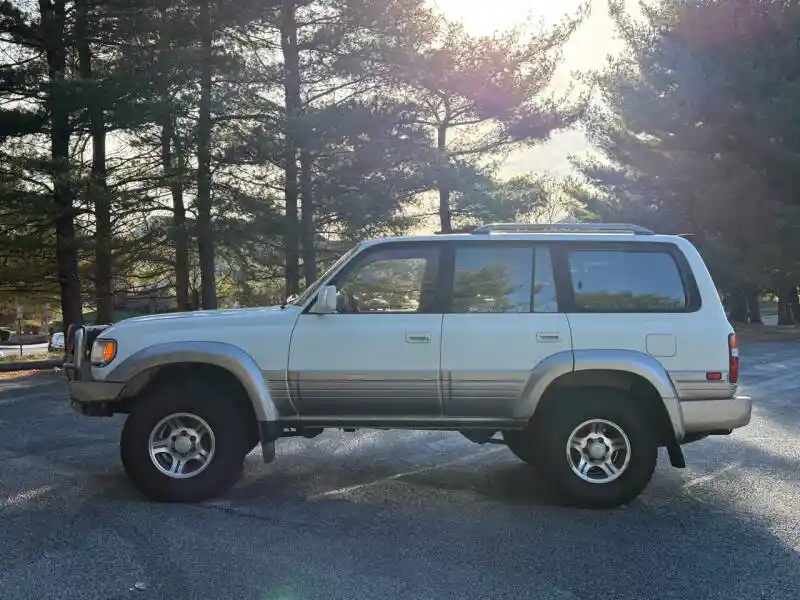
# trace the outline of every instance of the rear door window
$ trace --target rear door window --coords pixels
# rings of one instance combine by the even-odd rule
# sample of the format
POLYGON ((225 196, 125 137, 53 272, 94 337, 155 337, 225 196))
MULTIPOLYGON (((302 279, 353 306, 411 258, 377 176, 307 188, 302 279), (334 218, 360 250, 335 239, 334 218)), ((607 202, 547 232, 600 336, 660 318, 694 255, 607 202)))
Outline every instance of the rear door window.
POLYGON ((452 300, 449 312, 457 314, 478 313, 555 313, 559 311, 554 272, 550 249, 544 245, 494 243, 496 244, 478 243, 455 247, 452 300))
POLYGON ((481 243, 456 248, 452 306, 452 313, 515 313, 531 311, 531 280, 533 265, 533 247, 493 246, 486 247, 481 243))

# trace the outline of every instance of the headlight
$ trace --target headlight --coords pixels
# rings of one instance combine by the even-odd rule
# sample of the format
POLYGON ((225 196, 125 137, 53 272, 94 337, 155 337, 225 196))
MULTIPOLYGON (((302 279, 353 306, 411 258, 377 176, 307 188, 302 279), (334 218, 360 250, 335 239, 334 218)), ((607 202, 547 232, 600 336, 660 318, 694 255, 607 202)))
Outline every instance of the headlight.
POLYGON ((117 345, 116 341, 111 339, 97 339, 93 344, 90 356, 91 363, 95 366, 104 366, 110 363, 116 355, 117 345))

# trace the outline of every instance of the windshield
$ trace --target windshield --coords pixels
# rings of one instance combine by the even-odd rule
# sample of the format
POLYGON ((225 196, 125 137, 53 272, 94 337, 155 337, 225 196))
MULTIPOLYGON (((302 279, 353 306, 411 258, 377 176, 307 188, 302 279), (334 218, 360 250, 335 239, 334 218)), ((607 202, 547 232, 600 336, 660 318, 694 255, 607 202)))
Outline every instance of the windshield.
POLYGON ((303 305, 315 294, 319 287, 325 283, 343 264, 349 260, 351 256, 357 252, 360 247, 360 244, 352 248, 343 255, 321 276, 315 281, 300 295, 295 298, 287 300, 287 304, 297 306, 303 305))

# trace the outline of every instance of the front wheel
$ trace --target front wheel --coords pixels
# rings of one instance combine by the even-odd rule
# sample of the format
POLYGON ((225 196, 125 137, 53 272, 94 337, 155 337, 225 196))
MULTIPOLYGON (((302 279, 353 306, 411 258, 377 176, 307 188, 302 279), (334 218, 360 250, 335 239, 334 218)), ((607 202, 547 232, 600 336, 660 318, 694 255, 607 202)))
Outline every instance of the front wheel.
POLYGON ((223 389, 215 390, 215 385, 183 381, 161 386, 136 403, 123 428, 120 444, 121 460, 130 480, 150 499, 163 502, 199 502, 221 495, 233 486, 239 478, 248 447, 244 418, 223 389))
POLYGON ((542 458, 538 453, 535 444, 535 437, 531 432, 529 427, 521 430, 505 430, 502 435, 508 449, 516 456, 532 467, 537 468, 542 458))
POLYGON ((597 388, 570 391, 570 398, 561 398, 546 411, 546 417, 538 427, 541 443, 539 447, 546 458, 541 463, 544 474, 562 494, 567 503, 586 508, 612 508, 628 503, 640 494, 649 483, 655 468, 658 450, 653 424, 649 422, 641 404, 625 394, 612 390, 597 388))

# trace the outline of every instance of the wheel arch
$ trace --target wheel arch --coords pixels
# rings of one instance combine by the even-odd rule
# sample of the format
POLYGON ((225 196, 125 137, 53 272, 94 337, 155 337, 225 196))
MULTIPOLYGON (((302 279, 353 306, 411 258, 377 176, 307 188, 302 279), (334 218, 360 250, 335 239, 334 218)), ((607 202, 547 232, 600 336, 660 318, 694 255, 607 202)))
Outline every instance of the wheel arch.
POLYGON ((125 383, 124 397, 129 398, 137 396, 140 392, 155 381, 169 374, 184 373, 193 370, 217 377, 228 377, 240 384, 255 420, 265 422, 273 422, 278 420, 279 414, 260 369, 253 358, 241 348, 221 342, 175 342, 155 345, 142 349, 125 359, 105 377, 105 381, 125 383))
POLYGON ((526 386, 517 417, 533 419, 542 414, 548 404, 569 388, 603 387, 621 390, 642 400, 649 416, 657 423, 659 436, 663 444, 682 440, 685 434, 677 394, 668 374, 660 363, 650 355, 634 351, 622 350, 580 350, 554 354, 543 361, 533 370, 526 386))

